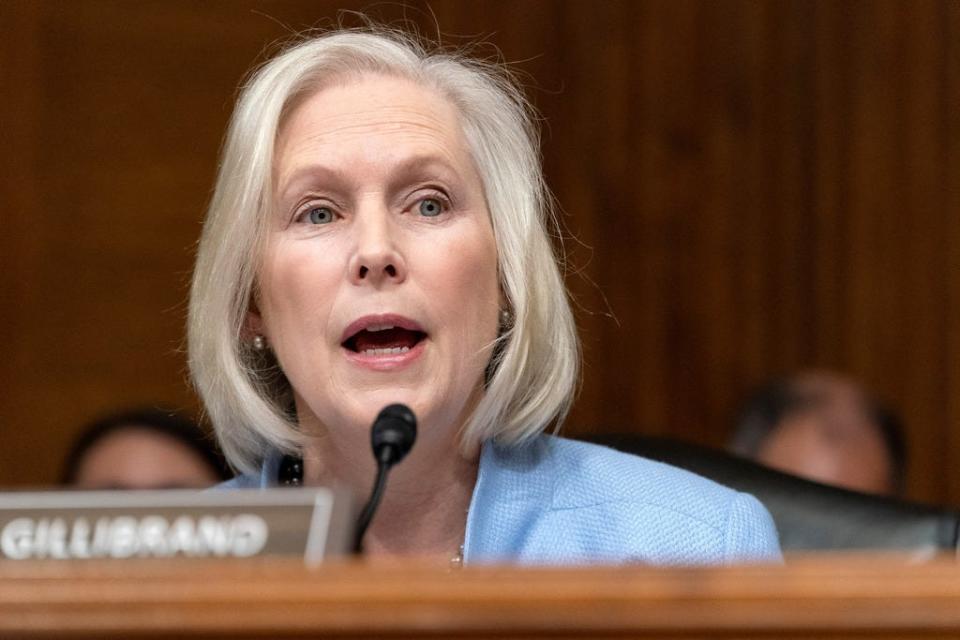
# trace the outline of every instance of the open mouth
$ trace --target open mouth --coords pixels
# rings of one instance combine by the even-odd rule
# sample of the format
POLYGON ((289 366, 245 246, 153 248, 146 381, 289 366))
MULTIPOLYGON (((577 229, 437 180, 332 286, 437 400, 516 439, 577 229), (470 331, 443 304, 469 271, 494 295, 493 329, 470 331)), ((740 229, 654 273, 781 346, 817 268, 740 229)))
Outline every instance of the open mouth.
POLYGON ((342 344, 344 348, 359 354, 373 356, 402 354, 409 351, 426 338, 426 334, 422 331, 407 329, 401 327, 389 325, 378 325, 368 327, 357 332, 346 339, 342 344))

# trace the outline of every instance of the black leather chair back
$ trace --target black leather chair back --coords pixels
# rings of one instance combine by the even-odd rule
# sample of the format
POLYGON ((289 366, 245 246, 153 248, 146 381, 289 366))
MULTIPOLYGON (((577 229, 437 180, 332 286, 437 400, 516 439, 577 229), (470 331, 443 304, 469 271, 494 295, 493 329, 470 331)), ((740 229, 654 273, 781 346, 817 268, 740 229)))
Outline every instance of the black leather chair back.
POLYGON ((951 509, 929 506, 841 489, 786 474, 722 451, 675 440, 626 434, 590 435, 583 439, 686 469, 735 489, 754 495, 767 507, 777 525, 783 550, 902 550, 922 558, 946 550, 956 551, 960 529, 960 512, 951 509))

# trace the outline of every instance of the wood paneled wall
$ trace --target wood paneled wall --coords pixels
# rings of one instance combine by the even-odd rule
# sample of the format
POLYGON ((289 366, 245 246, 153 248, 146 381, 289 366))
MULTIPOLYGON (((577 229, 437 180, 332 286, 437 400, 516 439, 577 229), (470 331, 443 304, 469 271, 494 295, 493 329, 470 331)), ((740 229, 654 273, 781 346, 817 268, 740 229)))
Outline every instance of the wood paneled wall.
POLYGON ((2 230, 0 234, 0 324, 4 346, 0 364, 0 485, 50 483, 73 430, 83 421, 116 406, 159 402, 196 412, 182 353, 185 301, 194 248, 237 84, 269 44, 312 25, 329 24, 343 5, 388 20, 404 18, 454 44, 483 38, 528 75, 530 95, 545 117, 544 162, 569 234, 565 242, 585 353, 585 378, 569 431, 634 430, 721 444, 742 394, 770 376, 816 365, 852 372, 901 410, 909 427, 912 497, 960 504, 960 3, 948 1, 852 2, 565 1, 349 3, 308 0, 210 2, 38 1, 7 0, 0 4, 0 109, 2 230))

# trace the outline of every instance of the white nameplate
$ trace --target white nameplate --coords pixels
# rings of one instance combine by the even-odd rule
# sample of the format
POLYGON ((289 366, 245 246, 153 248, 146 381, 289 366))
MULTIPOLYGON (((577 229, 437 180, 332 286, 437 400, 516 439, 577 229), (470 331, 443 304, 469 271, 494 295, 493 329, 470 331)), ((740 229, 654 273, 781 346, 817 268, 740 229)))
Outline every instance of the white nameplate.
POLYGON ((311 565, 323 558, 348 552, 354 525, 354 510, 347 494, 325 488, 285 488, 265 490, 73 491, 0 493, 0 558, 11 560, 53 559, 58 560, 152 558, 243 558, 268 555, 300 555, 311 565))

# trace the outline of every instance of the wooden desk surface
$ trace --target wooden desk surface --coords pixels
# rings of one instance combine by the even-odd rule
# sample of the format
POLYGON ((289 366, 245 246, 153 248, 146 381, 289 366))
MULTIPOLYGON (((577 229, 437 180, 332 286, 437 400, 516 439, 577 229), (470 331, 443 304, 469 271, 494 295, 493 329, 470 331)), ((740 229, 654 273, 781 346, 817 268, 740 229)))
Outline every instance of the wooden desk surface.
POLYGON ((818 557, 791 558, 786 566, 754 566, 708 569, 661 569, 642 567, 563 569, 551 568, 469 567, 458 571, 414 562, 364 564, 355 562, 333 563, 309 570, 294 560, 234 561, 146 561, 103 563, 34 563, 0 562, 0 638, 48 637, 65 638, 198 638, 485 637, 816 638, 919 638, 960 637, 960 566, 950 557, 919 565, 899 557, 818 557))

